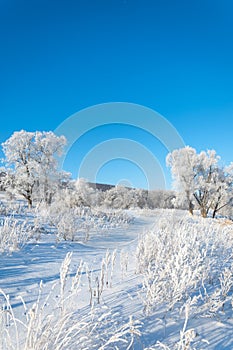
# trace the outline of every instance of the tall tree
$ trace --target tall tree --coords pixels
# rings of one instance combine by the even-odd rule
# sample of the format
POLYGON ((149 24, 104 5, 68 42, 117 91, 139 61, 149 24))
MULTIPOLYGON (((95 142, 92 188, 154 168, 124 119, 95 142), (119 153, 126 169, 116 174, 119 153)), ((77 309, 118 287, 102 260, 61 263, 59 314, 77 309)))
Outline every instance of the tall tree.
POLYGON ((13 194, 17 194, 23 196, 27 201, 30 208, 33 202, 35 195, 48 202, 50 198, 52 188, 62 176, 62 173, 58 171, 58 169, 56 157, 62 154, 62 150, 66 142, 65 136, 58 137, 53 132, 27 132, 23 130, 18 132, 14 132, 12 136, 5 142, 2 145, 5 156, 4 162, 5 162, 7 173, 5 180, 7 191, 13 194))
POLYGON ((198 154, 194 148, 188 147, 172 151, 174 152, 168 154, 166 161, 171 170, 174 182, 174 186, 181 196, 185 198, 188 203, 190 213, 193 214, 194 203, 197 204, 203 217, 207 217, 208 214, 211 208, 213 212, 213 217, 223 208, 232 203, 233 174, 232 167, 221 168, 218 164, 220 157, 215 154, 217 153, 213 150, 205 152, 203 151, 198 154))
POLYGON ((169 153, 166 159, 167 166, 171 167, 171 171, 173 179, 173 183, 174 187, 177 191, 181 197, 183 197, 187 201, 190 214, 193 214, 194 205, 194 201, 193 194, 195 189, 194 182, 195 176, 197 171, 198 163, 196 150, 188 146, 181 149, 175 150, 171 153, 169 153))

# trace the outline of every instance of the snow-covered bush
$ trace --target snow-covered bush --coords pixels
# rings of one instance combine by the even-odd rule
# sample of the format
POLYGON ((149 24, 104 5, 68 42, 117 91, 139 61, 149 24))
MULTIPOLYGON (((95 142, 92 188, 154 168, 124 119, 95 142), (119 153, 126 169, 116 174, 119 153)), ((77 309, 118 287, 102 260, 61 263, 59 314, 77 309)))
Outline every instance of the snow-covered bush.
POLYGON ((19 249, 25 244, 32 235, 32 231, 30 230, 30 226, 26 221, 22 222, 16 219, 12 218, 8 217, 10 218, 1 219, 0 222, 0 253, 4 252, 9 253, 19 249))
POLYGON ((170 309, 178 302, 185 299, 205 283, 219 279, 219 274, 215 271, 222 271, 224 266, 232 259, 232 250, 233 238, 231 229, 227 227, 224 228, 215 222, 209 219, 205 222, 200 218, 193 219, 185 215, 178 218, 173 215, 171 210, 170 216, 167 215, 161 218, 160 222, 151 230, 143 235, 137 247, 138 271, 144 275, 145 306, 145 310, 149 311, 164 302, 167 304, 167 309, 170 309))
POLYGON ((43 205, 37 207, 37 211, 36 215, 40 218, 41 223, 45 223, 47 222, 54 227, 57 235, 57 239, 73 240, 84 241, 88 240, 90 233, 94 231, 102 232, 129 225, 133 220, 132 216, 121 210, 107 210, 103 211, 96 208, 92 208, 83 206, 76 206, 72 200, 70 193, 68 188, 67 190, 63 191, 64 195, 62 199, 60 196, 59 200, 53 201, 51 205, 47 207, 43 205))

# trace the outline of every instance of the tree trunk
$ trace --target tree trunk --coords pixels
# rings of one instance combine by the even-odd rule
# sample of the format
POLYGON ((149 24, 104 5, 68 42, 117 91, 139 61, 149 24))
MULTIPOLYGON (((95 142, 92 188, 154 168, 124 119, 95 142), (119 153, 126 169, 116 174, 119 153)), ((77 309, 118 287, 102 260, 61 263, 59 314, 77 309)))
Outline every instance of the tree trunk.
POLYGON ((192 202, 190 200, 189 203, 189 212, 192 216, 193 214, 194 206, 192 202))
POLYGON ((32 201, 31 197, 27 197, 28 204, 28 208, 31 209, 32 207, 32 201))
POLYGON ((213 211, 212 218, 215 218, 217 211, 215 208, 213 211))
POLYGON ((206 208, 201 208, 201 216, 204 218, 208 217, 207 216, 207 212, 206 208))

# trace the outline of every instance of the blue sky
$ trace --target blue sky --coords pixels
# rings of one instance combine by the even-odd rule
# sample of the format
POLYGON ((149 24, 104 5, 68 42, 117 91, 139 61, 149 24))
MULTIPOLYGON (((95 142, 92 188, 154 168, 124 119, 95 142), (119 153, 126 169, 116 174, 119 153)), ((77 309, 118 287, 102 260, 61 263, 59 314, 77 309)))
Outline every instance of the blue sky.
MULTIPOLYGON (((90 0, 33 0, 0 0, 0 31, 1 35, 0 76, 0 113, 1 117, 0 142, 4 141, 16 130, 55 130, 66 118, 84 108, 103 103, 120 101, 134 103, 154 109, 172 123, 187 144, 198 149, 216 149, 225 164, 232 162, 233 98, 233 4, 231 0, 218 1, 214 0, 90 0)), ((89 132, 77 141, 67 157, 64 167, 76 176, 81 161, 92 147, 111 138, 127 138, 135 140, 143 145, 156 156, 163 169, 168 187, 170 182, 164 159, 167 153, 166 148, 145 132, 123 125, 108 125, 89 132)), ((97 177, 98 182, 116 183, 125 179, 136 186, 145 187, 145 179, 140 169, 130 162, 115 159, 103 166, 97 177)))

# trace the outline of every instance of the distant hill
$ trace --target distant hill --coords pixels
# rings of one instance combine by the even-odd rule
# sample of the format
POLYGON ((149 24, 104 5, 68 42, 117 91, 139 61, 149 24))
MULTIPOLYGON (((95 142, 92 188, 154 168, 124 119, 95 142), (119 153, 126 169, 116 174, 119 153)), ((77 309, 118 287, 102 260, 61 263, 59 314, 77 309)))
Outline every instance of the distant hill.
POLYGON ((104 192, 110 190, 110 189, 115 187, 114 185, 106 184, 94 183, 88 182, 88 184, 91 188, 103 191, 104 192))

